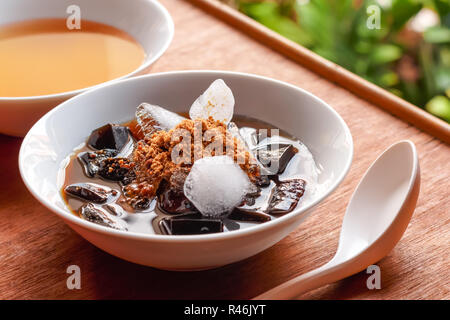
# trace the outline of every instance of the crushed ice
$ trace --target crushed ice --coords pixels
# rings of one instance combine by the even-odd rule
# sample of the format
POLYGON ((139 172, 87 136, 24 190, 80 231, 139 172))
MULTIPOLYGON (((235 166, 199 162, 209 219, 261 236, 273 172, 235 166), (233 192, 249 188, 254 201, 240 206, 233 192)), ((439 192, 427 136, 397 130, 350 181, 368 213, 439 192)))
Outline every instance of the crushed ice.
POLYGON ((216 120, 222 121, 226 123, 229 123, 233 117, 235 100, 231 90, 222 79, 218 79, 213 82, 203 94, 197 98, 197 99, 192 105, 189 112, 190 118, 193 120, 201 118, 204 119, 211 117, 216 120))
POLYGON ((169 130, 173 128, 186 118, 159 106, 146 103, 142 103, 136 110, 136 115, 137 122, 145 136, 153 133, 158 130, 169 130))
POLYGON ((241 203, 247 193, 254 191, 255 186, 250 181, 245 172, 228 156, 215 156, 202 158, 194 162, 190 172, 186 179, 184 186, 184 194, 204 216, 213 217, 221 217, 231 212, 232 209, 241 204, 241 203))

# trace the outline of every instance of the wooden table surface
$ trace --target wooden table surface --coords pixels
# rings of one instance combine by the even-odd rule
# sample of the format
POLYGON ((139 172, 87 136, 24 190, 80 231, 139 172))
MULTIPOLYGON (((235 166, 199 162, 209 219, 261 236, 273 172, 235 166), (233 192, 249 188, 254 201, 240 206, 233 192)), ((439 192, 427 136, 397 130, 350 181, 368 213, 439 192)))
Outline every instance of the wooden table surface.
POLYGON ((219 69, 253 73, 282 80, 308 90, 331 105, 344 118, 352 133, 355 147, 354 160, 349 174, 337 190, 297 229, 286 238, 267 250, 244 261, 213 270, 197 272, 169 272, 128 263, 101 251, 80 237, 53 214, 37 202, 25 188, 18 171, 17 157, 22 139, 0 136, 0 147, 2 155, 0 159, 0 299, 183 299, 244 299, 252 297, 295 276, 317 267, 329 260, 337 248, 339 231, 346 206, 353 191, 362 175, 377 155, 394 142, 403 139, 410 139, 417 145, 422 173, 422 185, 417 208, 403 238, 389 255, 377 264, 381 267, 381 290, 367 290, 366 283, 368 275, 364 272, 306 294, 303 298, 320 299, 450 299, 450 207, 449 196, 450 150, 448 146, 396 118, 258 43, 250 38, 185 1, 175 0, 161 0, 173 17, 176 31, 174 40, 169 49, 153 67, 151 72, 187 69, 219 69), (81 269, 81 290, 67 290, 67 266, 77 264, 81 269))

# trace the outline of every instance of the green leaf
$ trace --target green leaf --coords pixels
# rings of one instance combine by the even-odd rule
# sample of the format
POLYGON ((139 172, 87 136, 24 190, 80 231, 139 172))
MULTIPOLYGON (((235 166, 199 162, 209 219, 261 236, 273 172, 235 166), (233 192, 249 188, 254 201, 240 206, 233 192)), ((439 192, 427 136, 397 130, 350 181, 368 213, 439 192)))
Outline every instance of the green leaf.
POLYGON ((392 0, 392 6, 391 10, 393 18, 392 26, 394 30, 400 30, 404 25, 407 22, 420 11, 423 5, 420 1, 416 0, 392 0))
POLYGON ((450 46, 446 46, 448 47, 441 47, 439 51, 439 57, 443 65, 447 67, 450 67, 450 46))
POLYGON ((434 79, 434 73, 435 65, 434 65, 432 45, 424 42, 419 49, 419 59, 423 77, 424 89, 428 97, 432 97, 437 94, 436 87, 434 79))
POLYGON ((428 99, 427 98, 424 93, 425 93, 424 90, 420 90, 419 85, 415 82, 407 81, 403 81, 400 86, 400 89, 403 95, 402 97, 415 104, 419 106, 423 106, 424 107, 428 99))
POLYGON ((427 103, 425 109, 436 116, 441 118, 447 121, 448 122, 450 122, 450 99, 444 96, 436 96, 427 103))
POLYGON ((394 88, 392 88, 388 90, 390 92, 399 97, 403 97, 403 95, 402 91, 399 90, 394 88))
POLYGON ((287 38, 307 47, 312 41, 308 34, 304 32, 296 22, 287 17, 282 15, 280 12, 278 4, 273 2, 257 2, 253 3, 241 3, 240 10, 247 15, 271 29, 287 38))
POLYGON ((257 20, 265 19, 270 16, 277 13, 277 7, 278 7, 276 3, 268 2, 254 3, 250 3, 242 2, 239 8, 242 12, 251 17, 257 20))
POLYGON ((447 17, 450 13, 450 2, 447 0, 434 0, 433 2, 436 9, 442 21, 446 15, 447 17))
POLYGON ((310 35, 314 42, 312 42, 312 49, 315 50, 315 46, 317 45, 327 50, 333 46, 335 39, 333 31, 336 23, 330 13, 330 8, 319 1, 310 2, 303 5, 297 4, 293 7, 297 16, 297 20, 302 30, 310 35))
POLYGON ((392 62, 398 60, 402 55, 402 49, 398 46, 391 44, 382 44, 376 47, 375 47, 370 57, 372 63, 376 65, 384 64, 392 62))
POLYGON ((442 92, 450 88, 450 68, 447 68, 440 65, 438 65, 435 72, 434 77, 436 88, 437 91, 442 92))
POLYGON ((424 32, 424 40, 430 43, 449 43, 450 41, 450 29, 445 27, 437 26, 429 28, 424 32))
POLYGON ((391 6, 381 8, 381 29, 367 29, 367 6, 372 4, 379 5, 378 0, 311 0, 307 1, 287 0, 234 0, 240 10, 262 24, 288 38, 306 47, 341 66, 423 108, 428 104, 428 108, 443 119, 442 97, 450 99, 450 48, 449 44, 450 0, 391 0, 391 6), (408 33, 405 25, 424 7, 437 11, 440 17, 440 25, 426 30, 423 35, 423 40, 408 33), (417 71, 416 76, 408 81, 398 76, 395 62, 399 60, 405 53, 411 58, 406 66, 417 71), (442 98, 436 100, 431 99, 437 96, 442 98))
POLYGON ((382 87, 390 87, 394 86, 399 83, 399 78, 397 74, 395 72, 389 71, 390 72, 386 72, 381 75, 380 75, 378 80, 382 87))
POLYGON ((360 54, 366 54, 370 53, 373 49, 373 45, 371 42, 367 41, 360 40, 355 43, 354 46, 355 51, 360 54))

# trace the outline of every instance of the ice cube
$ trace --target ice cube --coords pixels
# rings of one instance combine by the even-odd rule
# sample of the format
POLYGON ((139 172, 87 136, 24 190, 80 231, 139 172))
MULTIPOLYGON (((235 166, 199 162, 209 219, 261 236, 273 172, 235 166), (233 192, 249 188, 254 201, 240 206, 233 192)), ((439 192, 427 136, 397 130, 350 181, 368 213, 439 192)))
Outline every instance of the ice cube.
POLYGON ((257 130, 253 128, 247 127, 243 127, 239 129, 239 133, 243 140, 251 151, 253 149, 257 146, 258 143, 257 136, 257 130))
POLYGON ((230 213, 232 209, 240 205, 246 194, 254 191, 255 186, 250 182, 248 177, 244 171, 229 156, 215 156, 202 158, 194 162, 190 172, 186 179, 184 186, 184 192, 186 196, 203 215, 209 217, 219 217, 224 216, 230 213))
POLYGON ((234 137, 240 141, 242 145, 250 151, 248 146, 246 142, 242 136, 239 128, 234 122, 229 122, 227 126, 227 131, 234 137))
POLYGON ((222 79, 219 79, 214 81, 204 93, 200 96, 197 99, 192 105, 189 112, 190 118, 193 120, 201 118, 204 119, 211 117, 216 120, 222 121, 226 123, 230 122, 233 116, 235 100, 231 90, 222 79))
POLYGON ((142 103, 137 109, 135 114, 138 128, 144 137, 152 134, 157 131, 162 130, 168 130, 172 129, 182 121, 187 119, 175 113, 163 108, 159 106, 153 105, 146 103, 142 103))

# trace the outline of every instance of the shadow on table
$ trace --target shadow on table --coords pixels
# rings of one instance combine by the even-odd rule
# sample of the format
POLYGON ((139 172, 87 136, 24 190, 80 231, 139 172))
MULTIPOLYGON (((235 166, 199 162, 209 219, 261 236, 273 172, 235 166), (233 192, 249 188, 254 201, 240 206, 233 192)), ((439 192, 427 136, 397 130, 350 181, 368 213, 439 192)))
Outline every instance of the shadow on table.
POLYGON ((364 270, 350 277, 314 290, 303 295, 300 299, 340 300, 354 299, 356 296, 359 299, 380 299, 383 297, 376 294, 381 293, 386 294, 395 279, 395 273, 393 270, 393 263, 394 259, 387 257, 375 264, 381 268, 381 289, 379 290, 375 289, 369 290, 367 286, 367 281, 371 274, 369 274, 364 270))
POLYGON ((121 260, 97 249, 91 257, 93 263, 91 267, 96 268, 95 264, 99 269, 95 276, 91 278, 92 282, 88 284, 96 299, 248 299, 256 295, 266 287, 271 278, 280 278, 276 270, 283 270, 284 262, 276 244, 275 246, 255 256, 236 263, 212 270, 183 272, 165 271, 138 265, 121 260), (264 271, 269 267, 274 270, 268 274, 264 271))
MULTIPOLYGON (((96 299, 249 299, 278 284, 289 279, 289 271, 285 268, 286 262, 283 256, 282 242, 257 255, 240 262, 219 268, 205 271, 183 272, 164 271, 127 262, 112 256, 97 249, 92 257, 94 263, 101 268, 90 285, 96 299)), ((361 298, 376 299, 376 290, 368 290, 366 283, 367 279, 370 275, 363 271, 356 275, 305 294, 301 299, 351 299, 355 297, 361 298)), ((382 269, 382 292, 388 290, 392 277, 390 270, 390 258, 382 260, 379 264, 382 269)))

